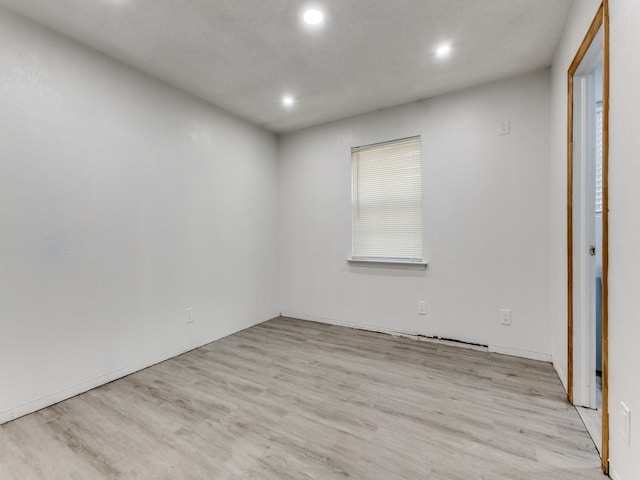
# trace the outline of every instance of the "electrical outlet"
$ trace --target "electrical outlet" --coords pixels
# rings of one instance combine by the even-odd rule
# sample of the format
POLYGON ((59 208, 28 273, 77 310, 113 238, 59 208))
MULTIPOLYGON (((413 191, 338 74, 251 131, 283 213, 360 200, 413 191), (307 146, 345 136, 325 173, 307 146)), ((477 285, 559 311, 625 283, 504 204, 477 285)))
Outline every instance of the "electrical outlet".
POLYGON ((500 324, 503 325, 511 325, 511 310, 507 309, 501 309, 499 313, 500 324))
POLYGON ((631 443, 630 435, 631 429, 631 424, 630 426, 631 418, 631 414, 630 410, 624 402, 621 402, 622 416, 622 436, 629 446, 631 443))
POLYGON ((190 324, 194 322, 193 313, 193 308, 187 308, 185 312, 185 322, 186 324, 190 324))
POLYGON ((419 301, 418 302, 418 314, 421 315, 426 315, 426 302, 425 300, 421 300, 419 301))

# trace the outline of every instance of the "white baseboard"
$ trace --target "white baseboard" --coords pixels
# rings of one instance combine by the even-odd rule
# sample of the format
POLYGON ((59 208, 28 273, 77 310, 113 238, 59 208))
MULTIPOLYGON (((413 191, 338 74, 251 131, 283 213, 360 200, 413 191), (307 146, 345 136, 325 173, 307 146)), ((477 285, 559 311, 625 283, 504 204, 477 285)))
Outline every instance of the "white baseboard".
POLYGON ((495 345, 489 345, 489 351, 495 353, 511 356, 535 360, 552 363, 552 355, 547 353, 526 350, 508 347, 499 346, 495 345))
POLYGON ((568 392, 568 384, 567 377, 564 371, 560 365, 558 365, 554 360, 553 365, 555 370, 564 388, 565 392, 568 392))
POLYGON ((140 362, 108 373, 78 384, 67 387, 24 404, 0 412, 0 424, 4 423, 34 412, 86 392, 92 389, 131 374, 138 371, 184 353, 202 345, 194 345, 170 351, 151 357, 140 362))
POLYGON ((400 336, 417 337, 416 332, 401 330, 391 329, 374 325, 365 324, 343 321, 314 315, 302 314, 284 311, 280 314, 284 317, 286 317, 338 326, 356 329, 388 334, 396 336, 400 336))
MULTIPOLYGON (((312 315, 283 311, 282 316, 328 324, 382 333, 398 336, 403 336, 412 338, 423 339, 418 333, 410 331, 391 329, 374 325, 365 324, 350 322, 312 315)), ((500 354, 542 361, 552 363, 552 355, 545 353, 492 345, 488 345, 488 351, 500 354)), ((485 348, 472 344, 466 344, 462 341, 460 342, 426 338, 427 341, 431 340, 463 348, 472 348, 483 350, 485 348)))
POLYGON ((0 425, 2 424, 37 411, 86 392, 90 390, 149 367, 185 353, 258 324, 263 323, 268 319, 220 334, 212 338, 208 338, 183 347, 158 354, 148 358, 142 361, 108 373, 104 374, 92 379, 62 389, 26 403, 0 412, 0 425))
MULTIPOLYGON (((81 383, 67 387, 21 405, 0 411, 0 425, 7 422, 55 404, 83 393, 97 387, 139 371, 217 340, 268 320, 266 319, 210 338, 153 356, 135 364, 107 373, 81 383)), ((318 316, 281 311, 282 316, 380 333, 423 340, 440 342, 463 348, 473 348, 477 346, 454 342, 422 337, 415 332, 398 329, 392 329, 374 325, 342 321, 318 316)), ((551 355, 541 353, 496 346, 489 346, 488 350, 500 354, 551 362, 551 355)), ((556 367, 566 388, 564 377, 560 370, 556 367)))
POLYGON ((614 469, 610 466, 609 472, 611 479, 616 480, 622 480, 621 478, 614 469))

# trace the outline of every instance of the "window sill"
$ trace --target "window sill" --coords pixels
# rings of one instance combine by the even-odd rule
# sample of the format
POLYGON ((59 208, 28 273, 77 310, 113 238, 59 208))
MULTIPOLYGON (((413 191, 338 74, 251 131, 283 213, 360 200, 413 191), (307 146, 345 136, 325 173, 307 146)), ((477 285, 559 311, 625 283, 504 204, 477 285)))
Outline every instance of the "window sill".
POLYGON ((354 264, 360 266, 379 267, 402 268, 420 270, 425 270, 428 264, 427 260, 419 261, 414 261, 395 259, 384 259, 348 258, 347 260, 350 264, 354 264))

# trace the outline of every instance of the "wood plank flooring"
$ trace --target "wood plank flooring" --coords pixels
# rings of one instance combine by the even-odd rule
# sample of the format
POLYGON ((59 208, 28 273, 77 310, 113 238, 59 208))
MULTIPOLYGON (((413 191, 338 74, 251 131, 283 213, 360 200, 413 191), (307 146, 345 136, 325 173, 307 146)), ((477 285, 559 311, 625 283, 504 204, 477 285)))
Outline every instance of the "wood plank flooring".
POLYGON ((597 452, 574 408, 569 406, 558 378, 549 364, 465 349, 279 317, 0 427, 0 480, 63 479, 80 480, 109 479, 306 480, 310 479, 407 480, 429 479, 436 480, 602 480, 597 452))

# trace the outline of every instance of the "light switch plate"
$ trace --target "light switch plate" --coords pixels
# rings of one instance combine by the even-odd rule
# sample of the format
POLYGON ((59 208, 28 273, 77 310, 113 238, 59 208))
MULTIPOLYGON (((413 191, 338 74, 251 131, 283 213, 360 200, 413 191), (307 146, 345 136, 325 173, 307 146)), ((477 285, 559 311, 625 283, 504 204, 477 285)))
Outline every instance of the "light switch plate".
POLYGON ((510 133, 510 121, 511 120, 507 119, 501 121, 499 129, 499 135, 509 135, 510 133))
POLYGON ((426 302, 425 300, 421 300, 419 301, 418 302, 418 314, 421 315, 426 315, 426 302))
POLYGON ((622 418, 622 436, 629 446, 630 445, 631 439, 630 440, 631 424, 630 426, 631 418, 631 414, 630 410, 624 402, 621 402, 622 418))

